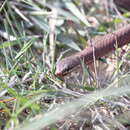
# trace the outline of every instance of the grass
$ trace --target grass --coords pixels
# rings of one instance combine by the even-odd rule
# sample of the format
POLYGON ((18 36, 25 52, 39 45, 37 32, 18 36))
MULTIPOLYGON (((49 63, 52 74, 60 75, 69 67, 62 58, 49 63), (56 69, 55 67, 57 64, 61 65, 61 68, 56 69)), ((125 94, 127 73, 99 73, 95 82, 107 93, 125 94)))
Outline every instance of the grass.
MULTIPOLYGON (((89 67, 86 67, 82 62, 83 74, 75 73, 64 79, 60 79, 54 75, 55 71, 56 62, 66 55, 68 52, 79 51, 86 46, 86 41, 91 37, 102 34, 110 30, 115 31, 115 25, 117 25, 124 21, 114 12, 109 12, 109 14, 112 18, 101 13, 98 16, 97 13, 100 9, 97 7, 102 7, 99 3, 95 3, 86 13, 81 3, 78 0, 69 2, 61 1, 54 2, 50 0, 49 1, 17 0, 6 0, 0 3, 0 23, 0 82, 0 128, 3 129, 29 130, 49 129, 53 130, 60 129, 80 129, 91 128, 96 129, 100 128, 105 129, 123 129, 129 125, 130 118, 129 107, 130 100, 129 96, 130 92, 129 83, 130 76, 129 71, 129 45, 125 47, 126 52, 121 59, 122 49, 118 50, 110 58, 114 59, 113 63, 108 63, 108 67, 114 67, 114 72, 110 75, 109 79, 105 79, 105 83, 98 88, 97 85, 100 81, 97 82, 98 77, 100 80, 100 75, 93 73, 89 67), (93 27, 90 18, 92 15, 94 19, 94 24, 97 20, 98 24, 93 27), (89 117, 84 114, 89 114, 89 117), (128 118, 125 118, 127 113, 128 118), (56 13, 55 17, 52 16, 56 13)), ((126 12, 122 16, 126 17, 127 12, 126 12)), ((99 67, 94 66, 98 71, 99 67)), ((108 61, 108 57, 104 60, 108 61)), ((106 74, 106 70, 102 70, 106 74)))

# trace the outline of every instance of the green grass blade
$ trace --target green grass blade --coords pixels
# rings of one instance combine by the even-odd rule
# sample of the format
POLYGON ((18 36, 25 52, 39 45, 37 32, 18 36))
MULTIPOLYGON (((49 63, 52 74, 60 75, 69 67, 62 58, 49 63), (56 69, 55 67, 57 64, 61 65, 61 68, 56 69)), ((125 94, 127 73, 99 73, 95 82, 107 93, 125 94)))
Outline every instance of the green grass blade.
POLYGON ((69 1, 64 1, 65 4, 68 9, 78 18, 87 26, 89 27, 90 25, 86 18, 85 17, 73 3, 69 1))
POLYGON ((25 44, 24 45, 20 52, 16 55, 15 59, 17 59, 23 55, 31 46, 34 42, 35 40, 35 38, 34 38, 25 44))
MULTIPOLYGON (((27 41, 33 38, 31 37, 26 37, 28 36, 24 37, 19 37, 17 40, 7 41, 0 44, 0 49, 5 48, 19 44, 21 42, 27 41)), ((38 36, 33 36, 36 37, 38 36)))

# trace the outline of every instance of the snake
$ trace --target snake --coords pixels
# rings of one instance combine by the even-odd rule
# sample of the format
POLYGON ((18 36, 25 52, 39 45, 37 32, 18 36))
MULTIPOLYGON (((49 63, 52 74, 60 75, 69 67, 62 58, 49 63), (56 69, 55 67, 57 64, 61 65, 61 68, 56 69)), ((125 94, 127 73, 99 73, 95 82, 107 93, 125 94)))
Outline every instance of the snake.
POLYGON ((95 38, 92 39, 88 41, 90 45, 81 51, 71 55, 71 56, 66 57, 62 59, 56 64, 56 68, 55 75, 58 76, 63 76, 67 74, 72 71, 75 67, 81 65, 82 61, 88 64, 94 61, 94 60, 98 60, 100 57, 104 56, 110 52, 117 49, 122 47, 130 42, 130 24, 128 24, 115 31, 116 32, 106 34, 106 35, 95 38))

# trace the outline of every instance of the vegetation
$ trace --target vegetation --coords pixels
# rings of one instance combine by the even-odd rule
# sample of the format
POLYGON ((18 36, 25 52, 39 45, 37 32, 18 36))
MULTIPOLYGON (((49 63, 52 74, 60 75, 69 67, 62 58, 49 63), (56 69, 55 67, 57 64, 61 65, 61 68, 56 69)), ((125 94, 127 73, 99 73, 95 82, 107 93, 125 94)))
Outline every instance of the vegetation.
POLYGON ((112 3, 105 1, 104 3, 94 0, 86 1, 74 0, 69 1, 67 0, 5 0, 0 2, 0 71, 0 129, 27 130, 33 130, 46 129, 50 130, 67 129, 73 130, 80 129, 93 129, 97 130, 100 129, 105 130, 118 129, 122 130, 128 128, 130 124, 130 114, 129 110, 130 98, 129 96, 130 92, 130 56, 129 51, 130 47, 129 45, 125 46, 121 49, 116 49, 116 51, 104 57, 92 64, 87 66, 82 63, 82 67, 64 77, 59 77, 55 76, 56 63, 62 58, 82 49, 87 46, 87 40, 98 35, 102 35, 114 31, 119 28, 122 24, 129 23, 130 19, 129 20, 130 13, 123 9, 121 13, 119 11, 112 3))

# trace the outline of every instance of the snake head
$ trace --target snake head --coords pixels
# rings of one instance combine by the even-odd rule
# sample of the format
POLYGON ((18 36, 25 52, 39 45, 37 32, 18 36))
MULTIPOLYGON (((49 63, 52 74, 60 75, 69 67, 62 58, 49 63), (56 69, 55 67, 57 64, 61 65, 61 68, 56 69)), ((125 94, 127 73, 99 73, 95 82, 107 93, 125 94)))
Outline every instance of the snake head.
POLYGON ((76 56, 72 57, 74 56, 70 56, 66 58, 65 58, 58 62, 56 66, 56 70, 55 75, 58 76, 63 76, 67 74, 69 73, 67 72, 70 72, 73 68, 79 64, 79 58, 75 57, 76 56))
MULTIPOLYGON (((65 59, 63 59, 57 63, 57 65, 56 65, 56 71, 55 74, 56 76, 63 76, 67 74, 69 70, 71 69, 70 66, 68 63, 69 63, 68 60, 66 60, 66 58, 65 59)), ((68 58, 67 59, 68 59, 68 58)))

